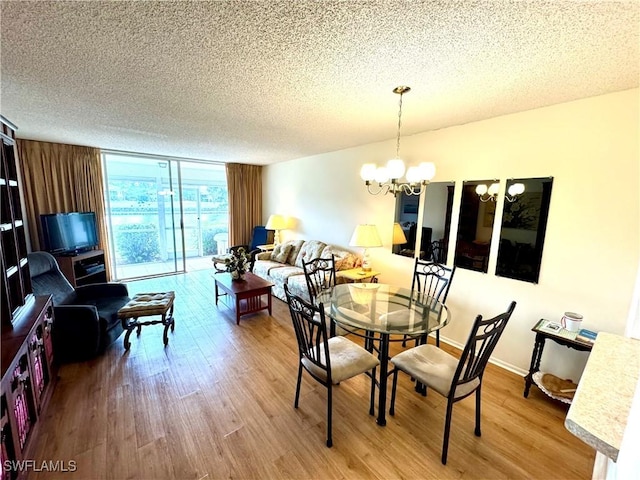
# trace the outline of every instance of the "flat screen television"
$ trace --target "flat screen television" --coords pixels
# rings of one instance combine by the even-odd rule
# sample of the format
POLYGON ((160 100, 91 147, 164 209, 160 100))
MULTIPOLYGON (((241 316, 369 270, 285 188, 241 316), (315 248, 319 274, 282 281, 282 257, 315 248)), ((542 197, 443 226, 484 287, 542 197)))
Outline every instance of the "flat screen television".
POLYGON ((44 214, 40 216, 43 236, 44 249, 51 253, 66 255, 72 255, 93 249, 98 246, 95 212, 72 212, 67 213, 44 214))

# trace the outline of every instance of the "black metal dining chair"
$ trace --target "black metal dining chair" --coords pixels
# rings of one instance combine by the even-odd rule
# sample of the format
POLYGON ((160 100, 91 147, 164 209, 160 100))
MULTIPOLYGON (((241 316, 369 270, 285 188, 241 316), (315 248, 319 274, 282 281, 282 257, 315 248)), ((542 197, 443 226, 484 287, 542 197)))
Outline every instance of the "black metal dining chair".
POLYGON ((303 260, 303 268, 308 290, 309 297, 311 302, 315 302, 315 298, 323 291, 335 286, 336 280, 335 257, 333 256, 325 258, 316 258, 307 262, 303 260))
MULTIPOLYGON (((411 290, 431 297, 435 303, 439 302, 445 304, 454 274, 456 267, 448 267, 444 265, 430 261, 421 260, 416 258, 415 263, 411 290)), ((440 347, 440 332, 438 328, 436 331, 436 346, 440 347)), ((426 343, 426 335, 421 338, 416 339, 416 346, 422 343, 426 343)), ((405 337, 402 344, 404 347, 409 337, 405 337)))
POLYGON ((332 404, 333 386, 343 381, 364 373, 368 374, 371 378, 370 412, 373 411, 375 392, 375 375, 379 360, 372 354, 360 346, 341 336, 329 337, 327 331, 323 303, 316 306, 300 297, 290 293, 287 285, 284 286, 285 293, 295 332, 299 350, 298 372, 294 407, 298 408, 303 368, 312 378, 327 388, 327 447, 332 447, 332 404))
MULTIPOLYGON (((303 268, 310 302, 315 303, 318 295, 324 291, 329 290, 337 284, 337 278, 335 264, 335 256, 333 255, 329 258, 316 258, 307 262, 303 260, 303 268)), ((330 335, 346 335, 352 333, 339 326, 336 326, 334 322, 330 321, 330 335)), ((325 316, 330 318, 330 308, 327 304, 325 307, 325 316)))
POLYGON ((453 404, 476 392, 475 436, 481 436, 480 422, 481 418, 481 391, 483 374, 488 361, 516 306, 516 302, 512 301, 507 311, 491 319, 483 320, 481 315, 477 315, 460 359, 453 356, 433 345, 425 344, 406 350, 390 359, 394 366, 392 391, 389 414, 394 416, 398 372, 403 371, 426 387, 430 387, 437 392, 447 398, 447 405, 442 453, 442 463, 446 465, 453 404))

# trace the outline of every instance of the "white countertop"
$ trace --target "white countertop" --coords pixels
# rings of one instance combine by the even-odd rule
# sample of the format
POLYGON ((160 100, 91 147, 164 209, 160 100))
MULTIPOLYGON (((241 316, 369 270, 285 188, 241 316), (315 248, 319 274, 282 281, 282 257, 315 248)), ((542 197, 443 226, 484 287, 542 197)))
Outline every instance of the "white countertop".
POLYGON ((613 460, 617 460, 619 451, 640 373, 640 340, 625 337, 600 331, 597 337, 580 381, 574 398, 565 420, 565 426, 570 432, 595 449, 613 460))

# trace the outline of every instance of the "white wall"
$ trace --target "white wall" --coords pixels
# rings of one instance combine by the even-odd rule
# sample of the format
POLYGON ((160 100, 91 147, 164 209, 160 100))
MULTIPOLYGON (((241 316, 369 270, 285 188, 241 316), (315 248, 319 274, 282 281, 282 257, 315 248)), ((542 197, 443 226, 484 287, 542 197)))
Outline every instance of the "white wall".
MULTIPOLYGON (((454 318, 441 333, 441 337, 455 344, 464 344, 474 315, 492 316, 505 310, 512 299, 519 303, 494 356, 494 360, 519 372, 528 370, 534 337, 530 327, 540 318, 559 319, 566 310, 584 314, 583 327, 623 334, 639 258, 639 169, 638 165, 639 90, 633 89, 402 138, 400 154, 408 164, 432 160, 437 166, 435 181, 456 181, 452 234, 456 234, 462 181, 495 178, 501 180, 501 193, 495 218, 500 218, 506 178, 554 176, 554 181, 539 284, 533 284, 494 276, 500 224, 495 223, 488 274, 457 269, 447 302, 454 318)), ((384 163, 394 151, 394 140, 271 165, 264 170, 264 220, 271 212, 294 216, 299 222, 295 229, 283 232, 283 239, 299 238, 314 239, 346 246, 357 223, 376 223, 386 247, 370 250, 373 267, 382 271, 380 282, 410 286, 413 260, 390 254, 390 245, 395 203, 392 196, 370 196, 359 176, 360 165, 367 162, 384 163)), ((585 353, 566 349, 550 342, 545 349, 541 368, 564 378, 578 379, 587 357, 585 353)))

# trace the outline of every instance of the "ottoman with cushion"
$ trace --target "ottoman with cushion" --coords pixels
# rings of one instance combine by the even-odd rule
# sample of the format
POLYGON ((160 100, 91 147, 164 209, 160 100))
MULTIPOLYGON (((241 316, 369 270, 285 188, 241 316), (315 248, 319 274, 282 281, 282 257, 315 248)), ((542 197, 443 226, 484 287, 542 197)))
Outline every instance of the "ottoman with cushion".
POLYGON ((165 346, 168 346, 168 331, 170 327, 172 332, 175 330, 175 321, 173 315, 175 292, 170 290, 169 292, 151 293, 141 293, 137 294, 125 305, 118 312, 118 316, 121 320, 123 329, 127 331, 124 341, 124 346, 127 351, 130 347, 129 338, 133 330, 137 329, 137 335, 140 335, 142 326, 149 325, 160 324, 164 325, 163 340, 165 346), (156 320, 139 320, 140 317, 148 317, 151 316, 161 316, 161 318, 156 320))

